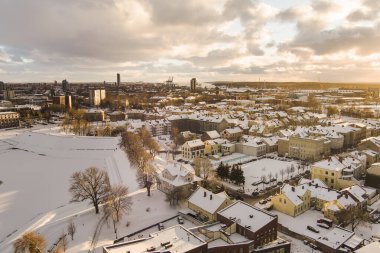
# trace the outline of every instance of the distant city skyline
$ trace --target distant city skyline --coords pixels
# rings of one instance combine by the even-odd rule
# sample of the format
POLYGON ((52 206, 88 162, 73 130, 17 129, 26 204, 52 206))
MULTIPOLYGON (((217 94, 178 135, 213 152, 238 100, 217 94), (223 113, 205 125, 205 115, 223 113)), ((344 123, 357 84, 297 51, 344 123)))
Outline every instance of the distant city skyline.
POLYGON ((116 82, 116 73, 120 73, 122 82, 140 81, 153 82, 164 82, 170 76, 174 76, 174 82, 187 83, 194 77, 201 83, 211 81, 286 81, 339 82, 380 82, 380 1, 376 0, 293 0, 194 0, 188 1, 154 0, 68 0, 64 1, 52 0, 0 0, 0 81, 9 82, 51 82, 66 79, 70 82, 93 81, 116 82))

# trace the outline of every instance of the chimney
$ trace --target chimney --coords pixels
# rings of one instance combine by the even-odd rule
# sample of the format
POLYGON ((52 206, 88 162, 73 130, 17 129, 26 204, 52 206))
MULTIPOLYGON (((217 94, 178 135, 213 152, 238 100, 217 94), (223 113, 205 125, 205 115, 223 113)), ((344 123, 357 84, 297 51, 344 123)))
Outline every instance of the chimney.
POLYGON ((212 200, 212 194, 210 194, 210 200, 212 200))
POLYGON ((207 195, 206 191, 204 191, 204 197, 208 196, 207 195))

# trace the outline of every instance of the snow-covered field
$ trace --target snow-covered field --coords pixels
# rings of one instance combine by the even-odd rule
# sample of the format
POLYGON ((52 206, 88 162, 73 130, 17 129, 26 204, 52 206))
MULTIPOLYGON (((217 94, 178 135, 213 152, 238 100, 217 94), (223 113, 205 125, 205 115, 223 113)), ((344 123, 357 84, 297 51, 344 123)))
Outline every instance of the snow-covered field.
MULTIPOLYGON (((118 138, 78 137, 58 135, 54 130, 54 135, 45 133, 50 130, 29 132, 24 130, 18 131, 0 132, 0 180, 4 182, 0 186, 0 252, 12 252, 12 241, 27 230, 36 229, 48 237, 48 245, 58 238, 58 234, 63 232, 68 219, 73 216, 80 215, 86 220, 83 224, 90 226, 96 219, 90 217, 93 212, 88 203, 70 203, 69 184, 69 179, 73 172, 85 169, 90 166, 94 166, 107 170, 112 184, 122 184, 128 186, 131 193, 135 192, 139 189, 135 176, 135 170, 131 168, 125 154, 118 147, 118 138), (51 233, 49 228, 60 228, 60 232, 51 233), (65 223, 64 228, 60 227, 60 223, 65 223)), ((79 252, 86 249, 81 247, 81 251, 77 249, 71 252, 79 252)))
MULTIPOLYGON (((294 161, 285 161, 269 158, 264 158, 253 162, 242 165, 242 168, 244 172, 245 180, 245 192, 250 193, 255 190, 261 190, 263 185, 254 186, 251 184, 261 181, 261 176, 266 176, 266 180, 270 180, 268 175, 271 173, 273 179, 277 173, 278 180, 282 180, 282 177, 280 171, 292 166, 293 165, 295 169, 293 173, 290 173, 290 176, 298 174, 297 168, 298 164, 294 161)), ((284 175, 284 180, 288 178, 287 172, 284 175)))

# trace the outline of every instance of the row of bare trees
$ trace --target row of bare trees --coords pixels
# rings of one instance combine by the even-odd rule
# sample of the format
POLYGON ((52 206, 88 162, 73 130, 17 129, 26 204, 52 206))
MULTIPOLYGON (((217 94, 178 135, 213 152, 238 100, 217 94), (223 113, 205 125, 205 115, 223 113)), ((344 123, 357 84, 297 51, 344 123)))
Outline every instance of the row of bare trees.
POLYGON ((160 149, 158 144, 152 137, 149 132, 145 128, 141 128, 137 133, 126 131, 121 134, 121 140, 119 144, 120 148, 124 150, 132 166, 137 167, 137 179, 140 187, 147 189, 147 195, 150 196, 151 187, 153 184, 156 177, 156 171, 153 165, 153 161, 155 157, 158 153, 160 149))

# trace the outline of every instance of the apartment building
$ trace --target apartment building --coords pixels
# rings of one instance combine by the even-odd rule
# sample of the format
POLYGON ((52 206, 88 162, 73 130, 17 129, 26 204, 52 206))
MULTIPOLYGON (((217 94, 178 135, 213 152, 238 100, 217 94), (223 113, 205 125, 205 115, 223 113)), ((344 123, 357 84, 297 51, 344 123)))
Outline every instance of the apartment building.
POLYGON ((192 160, 193 159, 197 157, 203 157, 205 153, 205 144, 199 139, 195 139, 197 140, 191 140, 184 143, 181 148, 182 155, 184 159, 192 160))
POLYGON ((326 155, 330 154, 331 148, 331 141, 327 139, 318 136, 308 135, 303 136, 301 135, 294 135, 287 138, 280 138, 278 141, 278 153, 281 155, 288 156, 294 158, 301 159, 299 160, 316 161, 322 159, 326 155))
POLYGON ((236 145, 235 152, 240 153, 252 156, 259 157, 265 155, 267 150, 267 144, 260 138, 244 138, 240 143, 236 143, 235 147, 236 145))
POLYGON ((112 253, 129 252, 134 253, 157 252, 171 252, 194 253, 207 253, 207 242, 195 235, 187 229, 179 225, 175 226, 167 229, 150 234, 149 236, 134 240, 103 247, 103 253, 112 253))
POLYGON ((344 159, 333 156, 327 159, 314 163, 311 167, 312 179, 319 179, 325 183, 329 187, 340 190, 340 189, 348 187, 353 185, 355 181, 354 176, 354 172, 357 168, 350 164, 350 165, 342 163, 344 159))
POLYGON ((144 127, 149 131, 152 136, 169 135, 171 132, 171 122, 165 119, 159 119, 155 120, 148 120, 143 122, 144 127))
MULTIPOLYGON (((259 252, 261 248, 266 248, 264 247, 277 239, 277 232, 278 216, 261 209, 252 206, 247 203, 241 201, 237 201, 217 213, 217 220, 228 226, 236 226, 235 230, 237 234, 244 236, 247 240, 251 240, 250 250, 245 252, 259 252)), ((282 250, 278 248, 262 252, 290 252, 290 245, 282 245, 282 250)), ((224 253, 229 251, 220 251, 224 253)), ((281 243, 277 243, 278 246, 281 243)))

